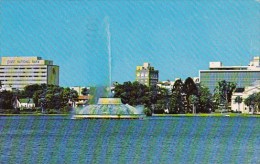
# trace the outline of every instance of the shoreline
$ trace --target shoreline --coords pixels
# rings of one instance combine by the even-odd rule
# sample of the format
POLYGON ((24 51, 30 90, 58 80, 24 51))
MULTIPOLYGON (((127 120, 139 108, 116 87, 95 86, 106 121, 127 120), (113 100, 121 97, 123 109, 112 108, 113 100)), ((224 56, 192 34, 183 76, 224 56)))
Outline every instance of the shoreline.
MULTIPOLYGON (((247 114, 229 113, 201 113, 197 114, 154 114, 151 116, 145 116, 148 117, 253 117, 260 118, 260 114, 247 114)), ((73 114, 47 114, 37 113, 15 114, 5 114, 1 113, 0 116, 65 116, 73 116, 73 114)))
POLYGON ((73 114, 48 114, 36 113, 28 114, 30 113, 22 114, 2 114, 1 112, 0 116, 69 116, 73 114))
POLYGON ((230 113, 199 113, 197 114, 154 114, 151 116, 158 117, 260 117, 260 115, 258 114, 246 114, 230 113))

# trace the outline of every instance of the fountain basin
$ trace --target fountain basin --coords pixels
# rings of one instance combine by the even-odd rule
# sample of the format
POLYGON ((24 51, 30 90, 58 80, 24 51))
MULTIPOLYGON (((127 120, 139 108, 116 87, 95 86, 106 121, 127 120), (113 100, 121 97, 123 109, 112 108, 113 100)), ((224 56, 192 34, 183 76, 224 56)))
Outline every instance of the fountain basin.
POLYGON ((98 103, 98 104, 102 105, 100 104, 106 105, 111 104, 115 105, 118 104, 122 104, 121 99, 119 98, 99 98, 98 103))
POLYGON ((99 98, 98 103, 95 105, 88 105, 82 109, 78 109, 77 108, 76 113, 73 117, 75 119, 81 119, 86 118, 86 119, 90 118, 97 119, 139 119, 144 117, 145 116, 142 111, 139 110, 134 107, 127 104, 122 104, 121 99, 119 98, 99 98))
POLYGON ((144 115, 75 115, 74 114, 73 119, 143 119, 144 117, 144 115))

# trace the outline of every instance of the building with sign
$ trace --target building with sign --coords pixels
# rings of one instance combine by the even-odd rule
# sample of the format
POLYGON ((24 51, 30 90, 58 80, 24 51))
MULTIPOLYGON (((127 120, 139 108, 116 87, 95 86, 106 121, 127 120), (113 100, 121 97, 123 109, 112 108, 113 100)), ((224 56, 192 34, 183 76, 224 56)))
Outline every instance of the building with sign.
POLYGON ((149 63, 144 63, 143 66, 137 66, 136 69, 136 81, 137 81, 142 84, 144 84, 148 86, 156 85, 158 82, 159 75, 159 71, 154 69, 154 67, 151 67, 149 63))
POLYGON ((209 88, 211 92, 213 92, 219 81, 225 80, 229 82, 233 82, 237 84, 237 88, 245 88, 246 86, 250 86, 251 84, 257 80, 260 80, 260 56, 256 56, 258 57, 254 57, 252 61, 250 62, 248 66, 223 66, 221 62, 210 62, 209 66, 209 70, 201 70, 199 71, 200 77, 200 83, 204 86, 208 87, 209 88))
POLYGON ((2 90, 16 90, 16 89, 20 90, 24 88, 25 86, 34 84, 38 84, 59 85, 59 66, 55 65, 53 65, 53 61, 49 60, 44 60, 40 57, 2 57, 1 59, 0 72, 0 79, 2 86, 2 90))

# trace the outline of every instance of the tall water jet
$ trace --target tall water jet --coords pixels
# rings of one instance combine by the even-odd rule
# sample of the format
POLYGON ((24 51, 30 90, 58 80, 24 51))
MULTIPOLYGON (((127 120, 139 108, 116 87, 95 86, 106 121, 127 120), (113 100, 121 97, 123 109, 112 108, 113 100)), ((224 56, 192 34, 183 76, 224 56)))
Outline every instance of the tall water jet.
POLYGON ((134 107, 127 104, 122 104, 121 99, 119 98, 112 98, 111 85, 112 87, 112 65, 111 44, 111 37, 110 28, 109 17, 105 18, 106 31, 107 41, 108 61, 109 76, 108 97, 104 98, 99 97, 98 102, 96 105, 88 105, 82 109, 77 110, 76 114, 72 117, 77 119, 86 118, 97 118, 122 119, 135 119, 142 118, 144 117, 143 110, 134 107))
POLYGON ((106 27, 107 39, 107 43, 108 59, 109 75, 109 94, 111 94, 112 78, 112 63, 111 48, 111 37, 110 28, 109 17, 106 17, 106 27))

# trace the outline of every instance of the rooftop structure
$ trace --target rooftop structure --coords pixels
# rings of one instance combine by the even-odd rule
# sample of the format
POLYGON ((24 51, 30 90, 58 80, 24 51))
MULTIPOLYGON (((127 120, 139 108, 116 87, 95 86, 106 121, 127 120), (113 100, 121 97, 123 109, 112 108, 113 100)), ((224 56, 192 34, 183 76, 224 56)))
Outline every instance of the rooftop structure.
POLYGON ((35 84, 46 84, 59 85, 59 66, 53 65, 53 61, 49 60, 44 60, 40 57, 34 57, 3 57, 1 58, 0 73, 0 79, 2 86, 2 90, 16 90, 16 89, 20 90, 24 88, 25 86, 35 84))
POLYGON ((209 70, 201 70, 199 71, 200 81, 201 84, 209 88, 211 92, 213 92, 219 81, 225 80, 231 82, 233 82, 237 84, 237 88, 243 88, 250 85, 255 81, 260 79, 260 57, 258 56, 254 57, 252 61, 250 62, 248 66, 225 66, 220 62, 210 62, 209 65, 209 70))
POLYGON ((167 89, 169 96, 172 92, 173 86, 175 81, 172 81, 169 80, 165 81, 161 81, 157 83, 157 85, 160 89, 161 88, 167 89))
POLYGON ((144 84, 148 86, 152 86, 157 84, 158 83, 159 75, 159 71, 154 69, 154 67, 153 67, 148 63, 143 63, 143 66, 137 66, 136 69, 136 81, 137 81, 142 84, 144 84))

